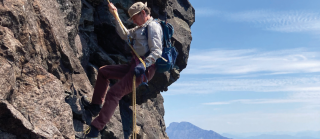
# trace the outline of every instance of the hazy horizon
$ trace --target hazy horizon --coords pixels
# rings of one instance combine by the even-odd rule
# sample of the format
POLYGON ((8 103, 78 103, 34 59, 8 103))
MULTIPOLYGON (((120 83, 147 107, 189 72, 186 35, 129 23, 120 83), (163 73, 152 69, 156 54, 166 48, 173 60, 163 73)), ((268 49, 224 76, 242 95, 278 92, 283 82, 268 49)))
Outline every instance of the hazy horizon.
MULTIPOLYGON (((313 137, 317 139, 320 139, 320 130, 307 130, 305 131, 299 131, 295 132, 287 131, 283 131, 265 132, 235 132, 221 133, 217 132, 219 134, 225 137, 236 137, 244 138, 257 136, 262 135, 287 135, 295 137, 313 137)), ((182 122, 186 122, 192 124, 192 123, 186 121, 182 121, 180 122, 173 122, 168 125, 167 124, 167 128, 173 123, 178 123, 178 124, 182 122)), ((209 131, 211 131, 210 130, 206 130, 209 131)), ((203 130, 205 130, 204 128, 203 130)), ((233 138, 235 139, 237 138, 233 138)), ((214 130, 211 130, 212 131, 214 130)), ((217 131, 214 131, 215 132, 217 131)))

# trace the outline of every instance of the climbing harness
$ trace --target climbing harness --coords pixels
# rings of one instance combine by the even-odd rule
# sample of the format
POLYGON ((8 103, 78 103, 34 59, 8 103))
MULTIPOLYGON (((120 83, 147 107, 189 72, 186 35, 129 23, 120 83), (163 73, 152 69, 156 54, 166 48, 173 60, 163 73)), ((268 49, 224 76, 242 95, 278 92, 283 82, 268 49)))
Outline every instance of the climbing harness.
MULTIPOLYGON (((136 130, 136 77, 134 74, 133 78, 132 95, 132 108, 133 114, 132 118, 133 117, 132 121, 133 127, 132 125, 133 130, 132 133, 133 139, 137 139, 136 130)), ((126 34, 128 37, 128 39, 127 43, 130 47, 139 60, 144 66, 146 69, 146 65, 145 63, 142 59, 136 52, 132 46, 130 42, 131 42, 132 39, 128 36, 127 31, 123 24, 122 23, 117 12, 113 11, 113 13, 112 13, 116 19, 120 24, 121 28, 125 35, 126 34)), ((109 4, 111 3, 109 2, 111 1, 107 0, 109 4)))

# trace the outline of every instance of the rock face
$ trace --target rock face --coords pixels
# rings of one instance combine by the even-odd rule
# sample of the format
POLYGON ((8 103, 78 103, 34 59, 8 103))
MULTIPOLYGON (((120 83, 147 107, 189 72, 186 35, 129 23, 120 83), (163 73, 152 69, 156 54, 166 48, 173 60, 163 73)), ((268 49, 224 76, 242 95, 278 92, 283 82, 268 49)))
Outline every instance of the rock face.
MULTIPOLYGON (((104 65, 126 64, 131 58, 130 50, 126 44, 117 34, 105 0, 5 0, 1 0, 0 5, 0 133, 0 138, 75 138, 76 134, 80 133, 88 126, 84 124, 82 116, 83 108, 79 103, 79 98, 85 95, 89 98, 92 98, 93 89, 96 79, 98 68, 104 65)), ((190 46, 192 40, 190 27, 195 20, 194 10, 188 0, 148 0, 148 5, 152 10, 152 17, 164 19, 167 11, 168 22, 174 26, 175 30, 173 37, 179 56, 175 68, 169 72, 158 74, 149 82, 150 89, 148 93, 143 86, 138 88, 137 97, 137 116, 138 138, 145 139, 151 138, 156 139, 168 138, 165 130, 163 100, 160 91, 168 91, 167 87, 178 79, 181 71, 186 68, 190 46)), ((101 132, 103 138, 128 138, 132 135, 131 93, 122 99, 111 120, 101 132)), ((136 0, 111 0, 118 8, 119 14, 126 27, 130 28, 135 26, 128 20, 127 8, 136 0)), ((111 80, 112 85, 118 80, 111 80)))

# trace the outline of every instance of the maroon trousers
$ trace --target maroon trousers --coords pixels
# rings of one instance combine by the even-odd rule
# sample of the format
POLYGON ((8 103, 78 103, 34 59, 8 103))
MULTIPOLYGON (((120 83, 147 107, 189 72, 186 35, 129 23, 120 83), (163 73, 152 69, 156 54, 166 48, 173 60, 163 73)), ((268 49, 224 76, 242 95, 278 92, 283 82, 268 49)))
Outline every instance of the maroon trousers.
MULTIPOLYGON (((91 125, 95 126, 99 131, 103 129, 106 124, 111 118, 115 110, 119 103, 119 101, 123 96, 128 94, 132 92, 133 82, 134 69, 138 62, 138 61, 133 59, 130 64, 124 65, 107 65, 99 68, 98 75, 93 94, 92 101, 93 104, 102 104, 104 99, 105 102, 100 112, 98 117, 94 119, 91 125), (120 79, 120 81, 115 84, 110 88, 108 92, 107 91, 110 81, 107 79, 120 79)), ((149 81, 153 78, 156 69, 155 65, 151 65, 153 66, 148 67, 146 71, 146 75, 149 81)), ((136 79, 136 86, 135 88, 141 84, 142 80, 139 76, 136 79)))

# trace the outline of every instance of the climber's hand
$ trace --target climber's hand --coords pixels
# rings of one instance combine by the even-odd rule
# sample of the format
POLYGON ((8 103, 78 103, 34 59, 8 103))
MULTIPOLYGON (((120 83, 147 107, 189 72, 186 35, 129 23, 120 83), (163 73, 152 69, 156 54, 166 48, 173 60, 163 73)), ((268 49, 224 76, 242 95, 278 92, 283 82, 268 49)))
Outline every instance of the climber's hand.
POLYGON ((146 69, 142 63, 139 63, 134 69, 134 75, 135 73, 136 77, 140 77, 143 73, 144 74, 146 69))
POLYGON ((110 2, 108 5, 109 9, 109 10, 112 14, 114 12, 112 11, 117 12, 117 8, 113 5, 114 4, 110 2))

